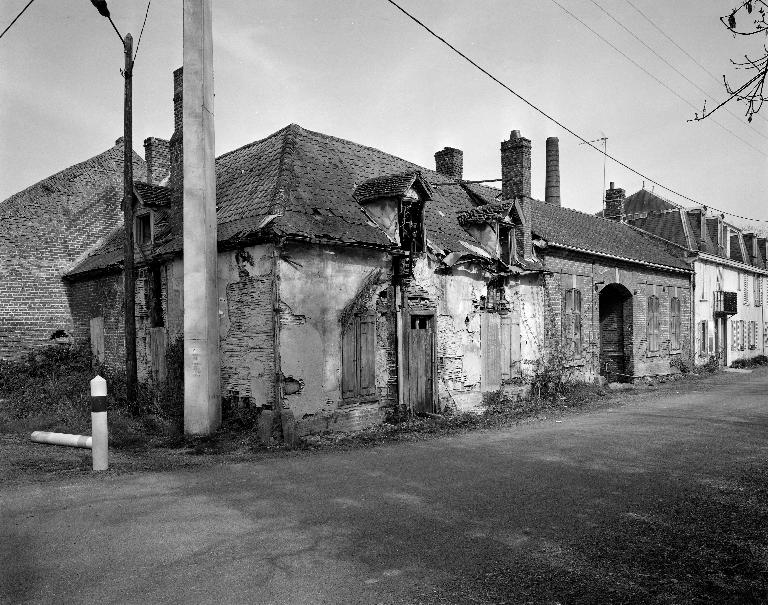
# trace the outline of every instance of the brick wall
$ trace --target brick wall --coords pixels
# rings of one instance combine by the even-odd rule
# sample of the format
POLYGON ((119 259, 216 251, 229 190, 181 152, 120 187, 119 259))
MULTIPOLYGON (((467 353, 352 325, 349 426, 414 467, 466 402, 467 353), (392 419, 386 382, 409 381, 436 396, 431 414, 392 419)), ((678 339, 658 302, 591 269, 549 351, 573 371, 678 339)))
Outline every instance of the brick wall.
MULTIPOLYGON (((630 297, 630 308, 624 311, 624 335, 626 374, 637 377, 670 373, 670 361, 675 357, 691 360, 691 306, 690 275, 655 269, 629 263, 616 262, 583 254, 550 248, 543 255, 545 266, 553 273, 544 278, 545 346, 552 348, 560 345, 562 337, 562 302, 565 289, 575 287, 582 292, 582 342, 581 359, 575 359, 574 367, 586 379, 600 374, 600 291, 611 284, 621 284, 630 297), (658 353, 649 351, 647 333, 647 298, 655 293, 660 302, 660 345, 658 353), (670 299, 676 295, 681 301, 681 346, 679 350, 671 350, 670 327, 670 299)), ((604 332, 610 334, 609 326, 604 326, 604 332)))
MULTIPOLYGON (((0 223, 3 227, 0 236, 0 359, 16 358, 26 350, 46 344, 52 333, 60 329, 68 333, 73 330, 73 319, 67 300, 67 288, 60 277, 80 258, 122 222, 121 202, 123 194, 123 152, 121 143, 98 156, 73 166, 34 185, 0 203, 0 223)), ((137 180, 145 179, 145 167, 142 158, 134 155, 134 175, 137 180)))

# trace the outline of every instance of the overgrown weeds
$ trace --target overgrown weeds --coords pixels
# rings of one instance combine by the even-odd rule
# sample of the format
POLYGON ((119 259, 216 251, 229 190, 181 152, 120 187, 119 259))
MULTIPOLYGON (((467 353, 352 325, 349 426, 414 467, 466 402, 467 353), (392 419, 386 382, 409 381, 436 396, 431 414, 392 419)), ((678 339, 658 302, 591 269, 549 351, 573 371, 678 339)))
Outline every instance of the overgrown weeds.
POLYGON ((731 363, 730 367, 740 369, 752 368, 761 366, 768 365, 768 356, 762 354, 749 358, 738 359, 731 363))
MULTIPOLYGON (((13 433, 41 430, 71 433, 90 433, 90 381, 97 372, 107 379, 110 434, 110 445, 114 447, 134 447, 152 444, 170 444, 178 442, 182 437, 182 408, 178 380, 168 380, 162 389, 153 389, 151 385, 139 383, 135 402, 127 402, 125 395, 125 375, 106 366, 93 366, 90 351, 87 345, 56 344, 35 350, 18 361, 0 361, 0 432, 13 433)), ((174 375, 178 376, 178 369, 171 354, 168 365, 169 378, 174 375)), ((170 347, 172 351, 180 345, 175 343, 170 347)))

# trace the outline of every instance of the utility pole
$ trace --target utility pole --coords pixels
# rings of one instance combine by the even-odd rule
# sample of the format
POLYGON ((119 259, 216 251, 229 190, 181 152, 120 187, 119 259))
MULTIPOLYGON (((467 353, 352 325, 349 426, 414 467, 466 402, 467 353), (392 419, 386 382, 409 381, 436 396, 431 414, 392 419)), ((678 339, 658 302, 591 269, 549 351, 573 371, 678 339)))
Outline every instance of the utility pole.
POLYGON ((124 317, 126 376, 126 397, 129 402, 135 401, 137 380, 135 301, 133 214, 134 209, 133 196, 133 182, 132 113, 132 74, 134 62, 133 51, 133 40, 130 32, 123 38, 112 19, 107 5, 106 0, 91 0, 92 4, 102 16, 108 19, 124 48, 125 66, 123 73, 125 86, 124 93, 124 190, 123 205, 124 227, 124 317))
POLYGON ((134 202, 133 192, 132 103, 133 40, 130 33, 125 36, 124 43, 125 60, 124 79, 125 84, 124 101, 124 192, 123 207, 125 240, 124 245, 124 294, 126 373, 126 397, 129 402, 135 402, 137 379, 135 301, 134 248, 133 224, 134 202))
POLYGON ((218 301, 217 280, 217 235, 215 174, 212 18, 211 0, 183 0, 183 243, 184 291, 184 431, 189 434, 209 434, 217 429, 221 421, 218 301))

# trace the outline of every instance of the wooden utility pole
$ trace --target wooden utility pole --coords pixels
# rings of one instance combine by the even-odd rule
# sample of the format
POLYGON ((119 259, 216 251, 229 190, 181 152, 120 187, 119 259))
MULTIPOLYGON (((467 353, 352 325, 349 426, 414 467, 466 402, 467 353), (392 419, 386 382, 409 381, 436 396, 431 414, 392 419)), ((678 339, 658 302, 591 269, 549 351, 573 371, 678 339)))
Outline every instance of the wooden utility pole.
POLYGON ((124 39, 125 67, 123 76, 125 81, 124 104, 124 191, 123 207, 125 240, 124 245, 124 303, 126 378, 126 397, 129 402, 135 401, 137 380, 135 301, 133 215, 134 207, 133 193, 132 100, 133 41, 131 34, 127 34, 124 39))

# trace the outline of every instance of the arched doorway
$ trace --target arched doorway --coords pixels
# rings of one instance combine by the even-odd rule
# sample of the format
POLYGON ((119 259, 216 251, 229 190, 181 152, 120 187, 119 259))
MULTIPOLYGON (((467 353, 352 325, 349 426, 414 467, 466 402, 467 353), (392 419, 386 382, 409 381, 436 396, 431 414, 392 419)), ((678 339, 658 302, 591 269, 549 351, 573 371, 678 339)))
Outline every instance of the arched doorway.
POLYGON ((612 283, 603 288, 599 295, 600 353, 600 373, 610 381, 626 381, 632 373, 631 363, 633 318, 632 313, 632 295, 626 287, 617 283, 612 283))

